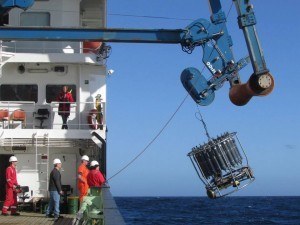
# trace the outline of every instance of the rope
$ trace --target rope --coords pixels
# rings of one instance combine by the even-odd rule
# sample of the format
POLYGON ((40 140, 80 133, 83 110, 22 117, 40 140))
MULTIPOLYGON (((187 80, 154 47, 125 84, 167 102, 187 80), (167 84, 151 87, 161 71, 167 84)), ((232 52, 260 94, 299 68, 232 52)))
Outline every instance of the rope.
MULTIPOLYGON (((109 13, 106 15, 114 16, 129 17, 142 18, 159 19, 176 20, 191 21, 195 21, 195 19, 185 18, 170 17, 154 16, 142 15, 126 14, 113 13, 109 13)), ((233 2, 232 2, 227 14, 226 17, 227 19, 231 11, 233 4, 233 2)), ((220 29, 223 30, 223 29, 224 28, 220 29)))
MULTIPOLYGON (((122 168, 110 177, 109 177, 107 181, 111 180, 113 178, 119 174, 127 168, 143 154, 157 139, 163 132, 173 119, 186 100, 187 99, 189 95, 191 90, 190 90, 183 99, 178 106, 175 111, 154 137, 146 146, 144 149, 122 168)), ((203 124, 206 131, 206 134, 209 139, 210 139, 210 137, 208 133, 206 124, 205 124, 199 109, 199 114, 201 115, 202 121, 203 124)), ((226 16, 226 20, 229 15, 231 11, 233 3, 232 3, 228 12, 226 16)), ((204 65, 201 71, 202 74, 205 68, 205 65, 204 65)), ((222 31, 225 25, 225 23, 221 29, 221 31, 222 31)), ((212 49, 212 52, 209 54, 211 55, 213 51, 212 49)))
MULTIPOLYGON (((140 18, 157 19, 175 20, 192 21, 194 21, 194 19, 186 18, 167 17, 158 16, 140 15, 129 14, 113 13, 107 13, 107 15, 112 16, 129 17, 140 18)), ((53 10, 44 8, 40 8, 38 9, 31 9, 32 12, 40 12, 41 9, 46 11, 49 12, 61 12, 61 10, 53 10)), ((78 11, 72 10, 63 10, 63 12, 76 13, 78 13, 78 11)), ((96 9, 92 10, 89 10, 89 12, 99 13, 100 12, 96 9)))
POLYGON ((126 14, 110 13, 108 13, 108 15, 113 16, 129 17, 142 18, 155 19, 159 19, 176 20, 193 21, 194 21, 193 19, 183 18, 169 17, 153 16, 140 15, 126 14))

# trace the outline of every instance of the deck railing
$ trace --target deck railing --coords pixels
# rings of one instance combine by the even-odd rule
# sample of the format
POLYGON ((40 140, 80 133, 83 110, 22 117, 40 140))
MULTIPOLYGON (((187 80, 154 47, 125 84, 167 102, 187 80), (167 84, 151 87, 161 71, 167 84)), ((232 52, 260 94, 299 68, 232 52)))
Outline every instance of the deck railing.
POLYGON ((78 102, 74 103, 66 102, 52 102, 48 104, 39 105, 34 102, 26 101, 0 101, 0 129, 61 129, 63 124, 62 119, 59 113, 65 113, 65 112, 59 110, 59 104, 70 104, 70 111, 66 113, 68 113, 70 114, 67 121, 68 129, 75 129, 79 130, 86 129, 86 130, 101 129, 106 126, 106 117, 105 113, 106 109, 106 103, 101 101, 100 106, 96 107, 94 102, 78 102), (39 109, 43 109, 44 113, 39 115, 39 109), (48 115, 45 111, 49 112, 48 115))
POLYGON ((59 43, 55 43, 53 47, 49 47, 49 43, 53 45, 53 42, 47 42, 43 41, 38 44, 35 41, 33 46, 28 47, 28 40, 26 43, 18 41, 12 41, 10 42, 2 42, 1 51, 13 53, 65 53, 69 54, 80 53, 95 53, 95 49, 89 48, 84 48, 81 43, 71 44, 66 46, 66 45, 65 41, 63 44, 59 43))

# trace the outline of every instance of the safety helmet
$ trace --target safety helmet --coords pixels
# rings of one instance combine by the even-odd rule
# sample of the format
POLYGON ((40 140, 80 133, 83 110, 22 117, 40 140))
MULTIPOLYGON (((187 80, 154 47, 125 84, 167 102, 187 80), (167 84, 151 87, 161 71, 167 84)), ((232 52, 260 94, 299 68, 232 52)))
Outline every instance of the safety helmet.
POLYGON ((89 161, 89 157, 87 155, 83 155, 81 158, 81 160, 89 161))
POLYGON ((61 164, 61 163, 60 159, 56 158, 56 160, 55 158, 53 162, 54 166, 56 164, 61 164))
POLYGON ((16 157, 15 156, 11 156, 9 159, 9 162, 17 162, 18 161, 16 157))
POLYGON ((95 160, 93 160, 90 164, 91 167, 98 166, 99 166, 99 163, 95 160))

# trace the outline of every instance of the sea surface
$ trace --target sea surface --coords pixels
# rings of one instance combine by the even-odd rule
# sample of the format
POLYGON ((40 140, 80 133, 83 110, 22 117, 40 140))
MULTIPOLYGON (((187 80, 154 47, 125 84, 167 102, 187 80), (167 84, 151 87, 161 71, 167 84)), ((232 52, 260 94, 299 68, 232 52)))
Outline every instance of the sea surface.
POLYGON ((228 197, 215 200, 211 200, 206 197, 115 197, 115 200, 123 217, 127 225, 179 225, 226 224, 240 225, 241 224, 267 224, 300 225, 300 196, 296 197, 228 197))

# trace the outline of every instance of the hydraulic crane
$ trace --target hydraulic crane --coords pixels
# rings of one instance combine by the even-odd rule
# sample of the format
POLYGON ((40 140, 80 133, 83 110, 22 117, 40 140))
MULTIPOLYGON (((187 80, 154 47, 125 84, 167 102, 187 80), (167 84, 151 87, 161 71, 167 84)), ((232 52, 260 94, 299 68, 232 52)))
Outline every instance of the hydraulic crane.
MULTIPOLYGON (((172 30, 162 29, 112 29, 106 28, 100 29, 48 28, 26 27, 0 27, 0 40, 4 40, 57 41, 90 41, 113 42, 142 43, 159 43, 180 44, 184 52, 192 53, 195 47, 202 46, 203 50, 203 56, 202 61, 211 73, 211 78, 207 79, 203 76, 199 70, 195 68, 186 68, 181 75, 181 80, 185 88, 197 104, 205 106, 208 105, 214 100, 215 94, 214 92, 223 86, 224 82, 229 81, 231 86, 229 94, 230 100, 236 105, 243 106, 254 96, 263 96, 271 93, 274 87, 274 80, 267 67, 255 27, 256 21, 252 5, 249 0, 232 0, 235 4, 238 14, 238 22, 240 29, 242 29, 246 40, 249 56, 237 61, 234 60, 232 49, 232 41, 226 26, 226 18, 225 14, 222 10, 220 0, 209 0, 211 15, 210 21, 203 19, 199 19, 191 23, 184 29, 176 29, 172 30), (242 83, 238 73, 250 60, 254 71, 247 83, 242 83)), ((10 9, 17 7, 25 10, 29 8, 34 4, 34 0, 0 0, 0 18, 9 12, 10 9)))

